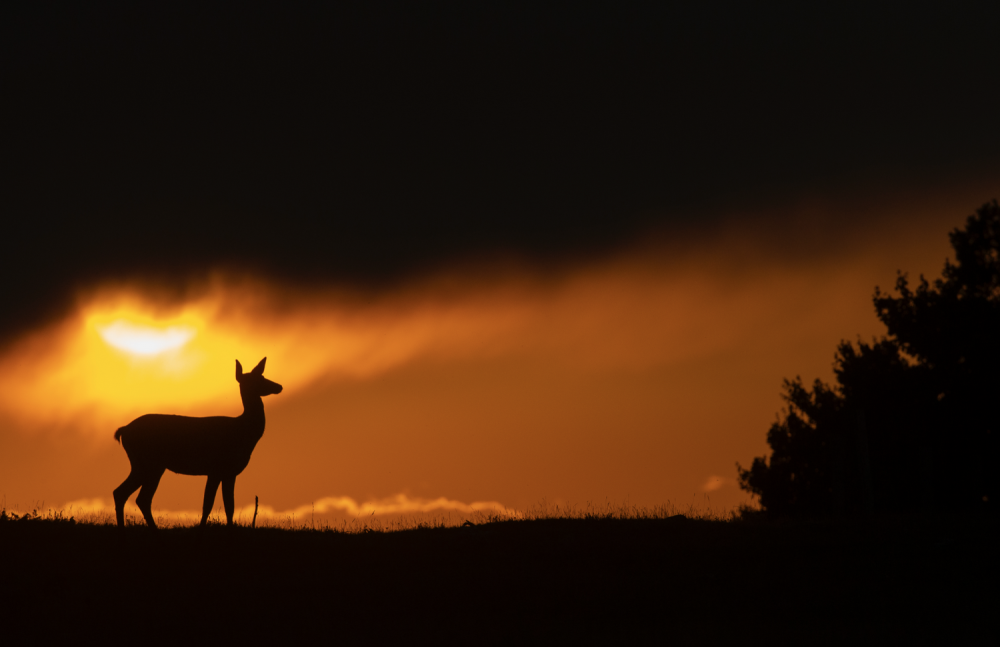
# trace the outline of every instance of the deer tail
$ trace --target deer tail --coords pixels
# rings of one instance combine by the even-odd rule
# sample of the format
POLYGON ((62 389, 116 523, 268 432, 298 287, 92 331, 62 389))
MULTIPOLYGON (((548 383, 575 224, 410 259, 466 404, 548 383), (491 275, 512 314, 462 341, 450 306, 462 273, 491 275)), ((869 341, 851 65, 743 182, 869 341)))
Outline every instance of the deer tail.
POLYGON ((121 436, 124 429, 124 427, 120 428, 118 428, 114 434, 114 439, 120 443, 121 443, 121 436))

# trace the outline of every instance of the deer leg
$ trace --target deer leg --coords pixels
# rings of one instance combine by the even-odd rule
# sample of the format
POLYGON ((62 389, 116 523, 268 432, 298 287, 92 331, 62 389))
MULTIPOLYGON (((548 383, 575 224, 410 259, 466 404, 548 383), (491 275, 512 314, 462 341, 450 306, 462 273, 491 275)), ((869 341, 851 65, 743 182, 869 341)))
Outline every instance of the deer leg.
POLYGON ((215 498, 221 479, 210 474, 207 479, 203 507, 203 516, 201 522, 201 526, 205 526, 205 525, 213 507, 215 498))
POLYGON ((136 499, 136 503, 143 515, 149 527, 156 529, 156 525, 151 510, 151 504, 152 500, 164 471, 165 470, 161 469, 157 471, 152 471, 146 474, 142 481, 142 487, 136 499))
POLYGON ((124 507, 128 499, 142 484, 141 479, 134 469, 132 470, 127 478, 119 487, 115 489, 113 495, 115 504, 117 523, 118 527, 124 528, 124 507))
POLYGON ((222 493, 224 506, 227 518, 227 526, 232 526, 233 522, 234 506, 234 489, 236 476, 230 476, 232 477, 227 477, 222 480, 222 493))

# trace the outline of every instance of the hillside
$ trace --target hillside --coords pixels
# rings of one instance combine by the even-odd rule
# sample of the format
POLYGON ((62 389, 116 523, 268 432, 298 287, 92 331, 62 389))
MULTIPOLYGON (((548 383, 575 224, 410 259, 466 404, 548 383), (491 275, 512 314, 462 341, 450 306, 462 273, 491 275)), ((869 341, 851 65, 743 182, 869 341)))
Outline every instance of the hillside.
POLYGON ((629 638, 688 643, 719 642, 839 643, 958 633, 971 637, 992 628, 990 618, 998 600, 995 583, 1000 572, 995 544, 1000 523, 994 518, 969 516, 844 522, 708 521, 689 519, 543 519, 501 522, 461 528, 420 528, 396 532, 345 533, 265 528, 176 528, 153 532, 134 526, 120 534, 112 526, 37 519, 0 522, 0 553, 4 557, 2 593, 6 635, 25 633, 73 638, 98 633, 154 641, 205 638, 260 642, 321 638, 332 641, 502 644, 577 640, 599 641, 629 638))

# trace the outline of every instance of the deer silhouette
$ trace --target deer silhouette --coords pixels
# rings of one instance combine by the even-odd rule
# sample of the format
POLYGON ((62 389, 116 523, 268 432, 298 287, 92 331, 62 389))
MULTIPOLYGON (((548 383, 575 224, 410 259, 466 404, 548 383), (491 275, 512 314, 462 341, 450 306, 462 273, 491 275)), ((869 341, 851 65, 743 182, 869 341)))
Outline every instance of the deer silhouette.
POLYGON ((131 472, 124 482, 114 490, 117 524, 124 528, 124 505, 135 490, 141 488, 135 501, 149 527, 156 529, 151 510, 151 502, 164 471, 168 469, 178 474, 207 476, 201 525, 204 526, 214 504, 216 493, 221 482, 223 499, 228 525, 232 526, 235 478, 247 467, 254 448, 264 433, 265 419, 262 397, 282 392, 282 386, 263 377, 266 357, 251 371, 244 374, 240 361, 236 360, 236 375, 244 408, 243 414, 237 417, 192 417, 156 414, 143 415, 115 432, 114 437, 126 451, 131 465, 131 472))

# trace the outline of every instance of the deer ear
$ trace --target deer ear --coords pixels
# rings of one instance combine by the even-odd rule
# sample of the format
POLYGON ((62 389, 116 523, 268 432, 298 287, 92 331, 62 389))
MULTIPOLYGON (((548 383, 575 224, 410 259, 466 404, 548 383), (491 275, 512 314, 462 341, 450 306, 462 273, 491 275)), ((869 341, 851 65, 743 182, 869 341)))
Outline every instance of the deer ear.
POLYGON ((236 359, 236 379, 239 383, 242 379, 243 373, 243 369, 241 363, 236 359))
POLYGON ((253 374, 259 376, 263 374, 265 366, 266 360, 265 356, 251 372, 253 374))

